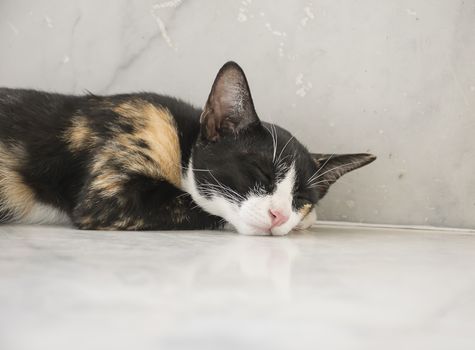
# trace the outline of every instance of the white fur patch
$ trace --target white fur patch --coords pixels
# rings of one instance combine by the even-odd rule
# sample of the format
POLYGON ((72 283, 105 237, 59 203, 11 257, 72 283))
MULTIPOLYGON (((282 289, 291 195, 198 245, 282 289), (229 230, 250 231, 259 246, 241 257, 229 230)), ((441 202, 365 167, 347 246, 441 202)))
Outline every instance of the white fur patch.
POLYGON ((317 220, 317 215, 315 207, 314 209, 307 214, 300 222, 295 228, 295 230, 304 230, 312 226, 317 220))
POLYGON ((277 184, 276 189, 272 194, 254 194, 242 202, 240 206, 223 197, 218 194, 214 194, 209 198, 202 196, 198 190, 195 180, 192 168, 192 160, 190 160, 187 172, 182 182, 184 190, 190 194, 196 203, 209 213, 222 217, 236 229, 239 233, 249 235, 274 235, 278 236, 285 235, 293 229, 302 219, 301 214, 293 210, 292 206, 293 196, 293 189, 295 182, 295 170, 294 165, 289 169, 282 180, 277 184), (289 218, 287 222, 279 226, 274 227, 270 229, 272 220, 271 216, 269 212, 270 209, 277 210, 289 218))
POLYGON ((29 212, 16 222, 24 224, 70 224, 71 222, 67 214, 51 206, 36 202, 29 212))

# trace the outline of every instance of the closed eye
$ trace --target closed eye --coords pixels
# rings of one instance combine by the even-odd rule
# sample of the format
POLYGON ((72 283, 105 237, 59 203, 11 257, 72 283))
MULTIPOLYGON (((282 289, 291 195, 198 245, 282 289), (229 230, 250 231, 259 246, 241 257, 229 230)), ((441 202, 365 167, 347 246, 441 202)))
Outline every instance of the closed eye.
POLYGON ((270 185, 273 181, 273 174, 272 170, 272 166, 266 167, 266 161, 262 160, 257 157, 253 157, 253 159, 246 162, 249 164, 250 175, 256 180, 260 182, 264 185, 270 185))
POLYGON ((264 180, 265 184, 270 184, 272 180, 272 178, 270 174, 258 166, 255 167, 255 168, 258 174, 259 181, 260 180, 264 180))

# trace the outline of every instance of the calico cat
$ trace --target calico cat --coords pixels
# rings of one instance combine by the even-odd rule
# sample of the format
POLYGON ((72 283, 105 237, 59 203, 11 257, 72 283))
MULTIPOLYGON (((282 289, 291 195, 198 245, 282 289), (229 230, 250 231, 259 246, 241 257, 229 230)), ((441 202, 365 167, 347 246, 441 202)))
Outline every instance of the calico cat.
POLYGON ((312 154, 287 131, 275 125, 260 121, 256 113, 247 80, 241 68, 235 62, 228 62, 219 70, 203 111, 175 98, 151 93, 139 93, 108 96, 72 96, 29 90, 0 88, 0 222, 41 223, 71 223, 79 229, 98 230, 218 229, 229 223, 241 234, 285 235, 294 228, 306 228, 316 220, 315 206, 335 181, 344 174, 372 162, 376 158, 369 154, 350 154, 340 155, 312 154))

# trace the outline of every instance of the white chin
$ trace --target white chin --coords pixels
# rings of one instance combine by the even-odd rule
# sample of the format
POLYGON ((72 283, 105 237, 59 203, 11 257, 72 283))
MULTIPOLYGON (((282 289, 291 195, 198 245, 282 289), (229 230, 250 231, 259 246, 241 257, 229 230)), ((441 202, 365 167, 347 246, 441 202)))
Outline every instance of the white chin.
POLYGON ((241 235, 252 236, 270 236, 271 234, 269 230, 262 230, 247 224, 239 224, 241 225, 236 225, 234 226, 237 232, 241 234, 241 235))
POLYGON ((256 228, 251 225, 245 224, 243 223, 239 225, 234 225, 227 223, 224 228, 227 230, 237 231, 239 234, 251 236, 283 236, 288 234, 291 230, 285 229, 279 228, 281 227, 276 227, 270 230, 264 230, 256 228))
POLYGON ((291 231, 289 230, 283 230, 279 229, 279 227, 272 229, 272 235, 275 236, 282 236, 286 235, 291 231))

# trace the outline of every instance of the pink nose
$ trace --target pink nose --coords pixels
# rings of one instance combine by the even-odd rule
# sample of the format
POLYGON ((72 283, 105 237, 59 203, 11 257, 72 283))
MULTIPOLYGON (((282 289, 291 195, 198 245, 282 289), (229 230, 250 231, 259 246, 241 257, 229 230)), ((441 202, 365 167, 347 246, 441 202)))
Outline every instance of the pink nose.
POLYGON ((289 217, 283 214, 282 213, 282 212, 278 210, 270 209, 269 212, 272 221, 271 224, 271 228, 274 227, 279 226, 283 224, 288 221, 289 217))

